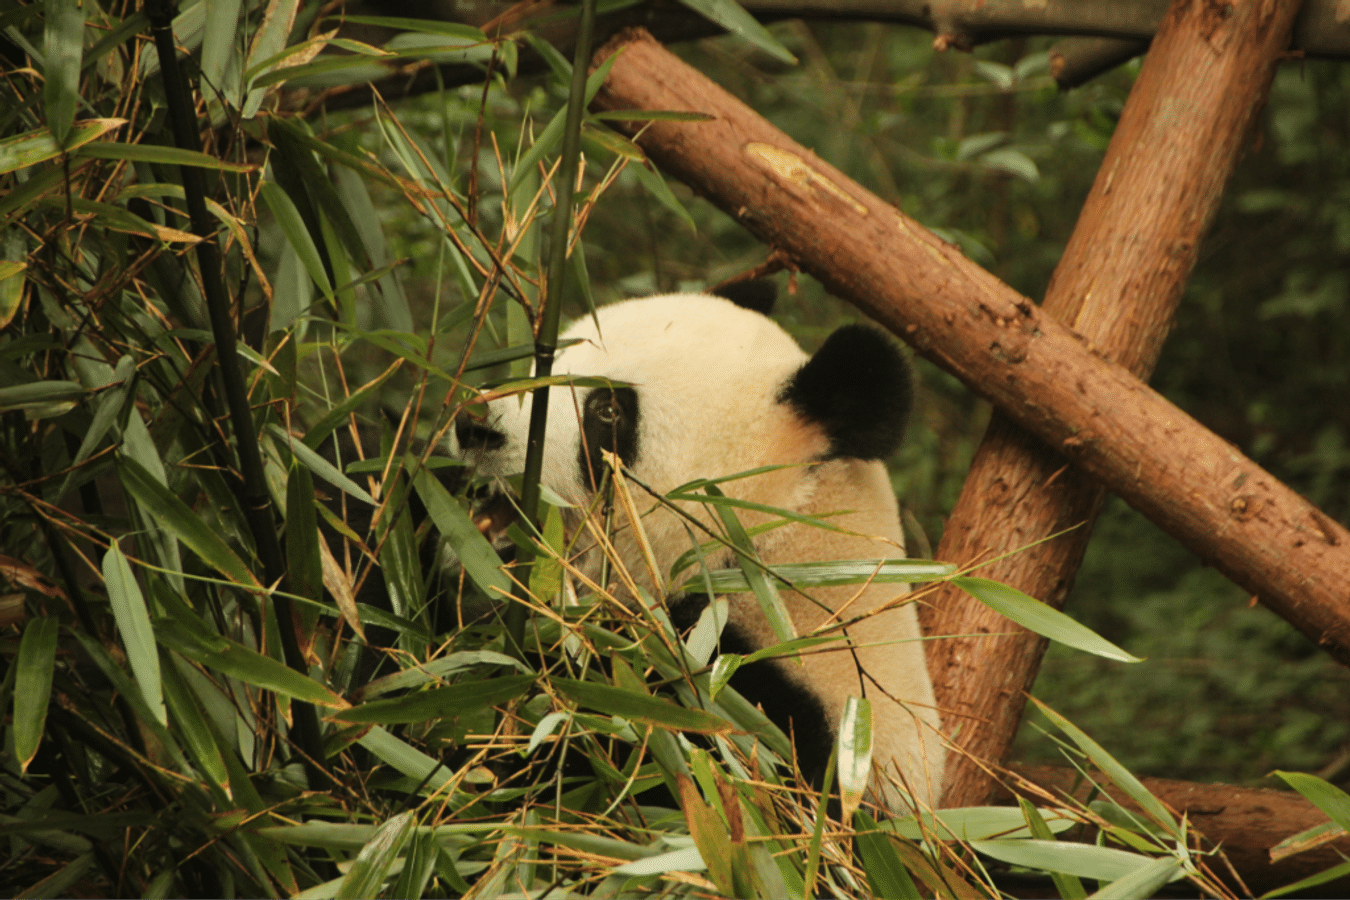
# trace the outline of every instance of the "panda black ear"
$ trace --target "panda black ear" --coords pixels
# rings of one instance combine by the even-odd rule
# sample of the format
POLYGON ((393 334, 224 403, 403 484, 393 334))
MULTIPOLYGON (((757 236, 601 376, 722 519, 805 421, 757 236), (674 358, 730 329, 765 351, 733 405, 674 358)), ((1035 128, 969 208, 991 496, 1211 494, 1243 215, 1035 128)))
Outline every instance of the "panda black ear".
POLYGON ((776 301, 777 286, 771 279, 761 278, 752 280, 735 282, 710 289, 709 293, 729 300, 738 306, 767 315, 771 314, 776 301))
POLYGON ((913 384, 909 364, 894 341, 873 327, 853 323, 837 329, 809 361, 791 379, 779 398, 793 405, 805 418, 822 426, 831 439, 830 458, 844 457, 871 460, 888 458, 900 444, 912 407, 913 384))

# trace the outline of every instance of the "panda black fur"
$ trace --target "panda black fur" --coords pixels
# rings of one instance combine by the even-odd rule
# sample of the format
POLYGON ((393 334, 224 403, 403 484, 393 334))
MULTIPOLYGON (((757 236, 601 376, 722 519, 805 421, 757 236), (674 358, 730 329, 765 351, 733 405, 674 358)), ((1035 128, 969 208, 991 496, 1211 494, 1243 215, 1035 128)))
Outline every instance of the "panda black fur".
MULTIPOLYGON (((603 473, 600 450, 615 451, 634 478, 662 494, 698 478, 716 478, 770 465, 782 468, 721 484, 728 496, 828 519, 848 534, 795 523, 768 530, 754 540, 764 563, 891 558, 905 555, 896 502, 883 462, 902 437, 912 394, 908 365, 891 339, 864 325, 843 326, 810 358, 766 315, 773 296, 762 287, 741 287, 732 292, 745 306, 708 294, 661 295, 613 304, 574 324, 562 337, 579 341, 558 354, 554 373, 606 377, 626 386, 551 390, 543 474, 544 484, 574 506, 568 528, 578 528, 603 473)), ((922 807, 932 807, 940 795, 945 753, 915 610, 904 601, 905 586, 875 584, 809 590, 812 599, 783 588, 780 594, 799 634, 871 613, 846 629, 852 646, 832 645, 794 661, 772 660, 741 668, 731 683, 796 738, 797 754, 807 775, 821 776, 847 696, 866 696, 874 713, 873 797, 900 813, 912 809, 900 787, 922 807)), ((613 544, 641 591, 666 600, 673 622, 692 625, 707 600, 666 582, 672 563, 690 547, 684 522, 670 510, 639 508, 656 565, 653 573, 631 528, 616 531, 613 544)), ((456 428, 461 450, 480 473, 501 478, 521 471, 531 402, 508 397, 491 402, 484 422, 464 420, 456 428)), ((753 594, 730 596, 728 621, 720 641, 723 651, 746 653, 778 642, 753 594)), ((595 581, 603 563, 594 549, 576 561, 582 573, 595 581)), ((710 509, 690 502, 684 511, 712 527, 710 509)), ((707 560, 715 568, 736 566, 729 550, 707 560)), ((746 528, 775 517, 740 510, 746 528)))

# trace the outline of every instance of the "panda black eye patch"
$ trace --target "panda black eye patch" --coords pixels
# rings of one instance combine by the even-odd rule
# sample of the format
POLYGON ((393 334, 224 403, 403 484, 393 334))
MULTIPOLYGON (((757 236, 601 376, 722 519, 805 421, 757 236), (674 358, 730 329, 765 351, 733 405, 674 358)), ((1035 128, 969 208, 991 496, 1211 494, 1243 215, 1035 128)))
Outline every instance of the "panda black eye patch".
POLYGON ((592 491, 597 490, 605 470, 601 451, 606 450, 616 454, 625 466, 633 466, 637 458, 637 432, 639 405, 636 390, 631 387, 601 388, 593 389, 587 396, 583 404, 582 439, 577 452, 583 481, 592 491))

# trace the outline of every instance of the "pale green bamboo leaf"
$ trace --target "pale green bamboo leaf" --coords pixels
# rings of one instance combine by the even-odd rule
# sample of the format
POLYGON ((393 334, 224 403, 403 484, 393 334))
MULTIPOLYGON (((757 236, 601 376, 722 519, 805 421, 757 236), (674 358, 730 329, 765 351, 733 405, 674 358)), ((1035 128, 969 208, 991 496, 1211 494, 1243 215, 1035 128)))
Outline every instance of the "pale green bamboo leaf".
MULTIPOLYGON (((1016 799, 1034 839, 1045 841, 1054 841, 1054 836, 1041 813, 1030 801, 1020 796, 1016 799)), ((1062 900, 1085 900, 1086 892, 1077 876, 1052 871, 1051 875, 1062 900)))
POLYGON ((300 439, 295 438, 277 423, 268 423, 267 430, 279 443, 292 451, 299 462, 309 469, 311 473, 335 486, 357 499, 371 506, 377 505, 375 500, 362 488, 300 439))
POLYGON ((390 897, 415 899, 421 898, 431 877, 435 872, 440 850, 440 845, 436 834, 430 829, 418 827, 412 837, 403 861, 403 867, 397 879, 388 891, 390 897))
MULTIPOLYGON (((923 560, 845 560, 771 565, 765 566, 769 573, 796 587, 829 587, 868 582, 879 583, 914 583, 931 581, 949 574, 955 568, 949 564, 923 560)), ((750 587, 742 569, 723 569, 708 571, 706 584, 697 579, 692 580, 684 586, 684 590, 696 591, 710 586, 715 593, 733 593, 749 591, 750 587)))
POLYGON ((709 690, 711 698, 716 699, 745 659, 740 654, 727 653, 721 655, 715 660, 711 676, 709 690))
POLYGON ((336 896, 340 898, 356 900, 377 897, 392 864, 411 835, 415 821, 413 812, 409 811, 395 816, 384 823, 360 852, 348 871, 336 896))
POLYGON ((239 173, 257 172, 258 166, 253 164, 228 162, 201 152, 160 145, 92 141, 81 146, 74 155, 80 158, 88 158, 160 163, 178 166, 190 166, 239 173))
POLYGON ((842 821, 851 821, 866 792, 871 772, 873 745, 873 728, 870 702, 863 698, 849 697, 846 701, 844 712, 838 727, 838 766, 837 771, 840 789, 842 821))
POLYGON ((720 26, 730 33, 742 38, 782 62, 795 64, 798 60, 752 16, 734 0, 679 0, 683 5, 720 26))
POLYGON ((431 19, 425 19, 379 16, 344 15, 341 20, 345 23, 371 25, 406 32, 416 32, 442 35, 469 41, 486 43, 490 41, 483 31, 473 26, 431 19))
POLYGON ((1133 656, 1057 610, 1009 586, 987 579, 962 576, 951 579, 951 582, 997 613, 1036 633, 1070 647, 1120 662, 1142 662, 1140 658, 1133 656))
POLYGON ((53 679, 59 627, 59 621, 52 616, 31 619, 25 627, 18 651, 14 688, 13 727, 14 753, 22 774, 35 756, 42 741, 53 679))
POLYGON ((560 712, 553 712, 543 717, 533 731, 524 755, 529 756, 564 722, 570 718, 569 714, 560 712))
POLYGON ((1169 855, 1153 860, 1149 865, 1130 875, 1125 876, 1109 884, 1090 896, 1090 900, 1134 900, 1141 897, 1155 897, 1158 889, 1168 882, 1178 880, 1185 876, 1184 864, 1178 859, 1169 855))
MULTIPOLYGON (((134 461, 167 493, 167 475, 157 449, 147 427, 138 410, 133 408, 125 423, 122 435, 121 457, 134 461)), ((153 539, 160 564, 167 570, 169 586, 181 594, 184 590, 181 555, 177 537, 153 515, 149 515, 147 524, 153 531, 153 539)))
POLYGON ((154 621, 155 636, 161 644, 207 667, 247 683, 296 699, 331 708, 346 708, 347 702, 313 679, 290 668, 278 660, 255 651, 223 636, 207 633, 197 625, 175 619, 161 618, 154 621))
POLYGON ((84 8, 75 0, 46 0, 44 38, 44 101, 48 125, 57 144, 65 147, 79 101, 79 86, 85 21, 84 8))
MULTIPOLYGON (((255 33, 244 69, 250 69, 282 52, 293 26, 298 8, 298 0, 270 0, 261 25, 255 33)), ((256 115, 266 94, 266 88, 253 88, 251 83, 242 110, 243 118, 249 119, 256 115)))
POLYGON ((261 186, 262 195, 283 233, 301 261, 313 281, 332 302, 333 289, 316 244, 293 201, 277 183, 265 180, 261 186))
POLYGON ((231 580, 246 588, 261 590, 261 585, 246 565, 225 542, 223 538, 135 460, 126 455, 119 455, 119 469, 124 485, 145 514, 161 528, 178 539, 207 563, 231 580))
POLYGON ((723 718, 702 710, 685 708, 665 699, 609 685, 568 679, 554 678, 551 683, 557 691, 580 705, 610 715, 616 715, 629 720, 672 730, 706 734, 716 734, 734 731, 733 726, 723 718))
POLYGON ((414 477, 413 484, 435 526, 457 555, 466 573, 490 599, 512 595, 513 583, 503 571, 500 558, 487 540, 474 525, 467 512, 428 470, 420 469, 414 477))
POLYGON ((226 72, 232 56, 239 52, 237 45, 240 15, 243 5, 241 0, 203 0, 207 5, 205 32, 203 40, 201 74, 204 82, 219 89, 224 85, 226 72))
MULTIPOLYGON (((1153 867, 1158 860, 1149 856, 1097 845, 1043 840, 971 840, 969 845, 979 852, 1009 864, 1109 882, 1136 875, 1153 867)), ((1177 866, 1179 861, 1171 856, 1164 858, 1177 866)), ((1129 896, 1151 896, 1151 892, 1129 896)))
POLYGON ((103 559, 102 569, 109 599, 133 675, 149 708, 161 725, 167 727, 168 721, 162 693, 158 651, 145 600, 128 562, 115 539, 103 559))
POLYGON ((1068 735, 1096 766, 1157 822, 1174 835, 1178 834, 1178 826, 1175 820, 1158 799, 1151 794, 1137 778, 1094 741, 1069 721, 1036 698, 1029 698, 1053 724, 1068 735))
MULTIPOLYGON (((89 457, 115 423, 123 410, 129 395, 131 380, 136 372, 135 360, 129 355, 120 358, 108 384, 118 383, 116 387, 102 391, 95 402, 95 410, 90 424, 72 461, 72 468, 77 467, 89 457)), ((66 478, 57 493, 58 499, 65 496, 76 473, 72 471, 66 478)), ((92 387, 105 385, 88 385, 92 387)))
POLYGON ((616 867, 613 871, 619 874, 634 876, 656 875, 669 871, 705 871, 707 867, 696 845, 632 861, 616 867))
MULTIPOLYGON (((927 839, 969 841, 997 838, 1016 838, 1029 837, 1031 833, 1019 808, 1005 807, 963 807, 940 810, 936 814, 924 812, 918 817, 910 816, 888 820, 878 826, 883 829, 894 832, 904 838, 916 841, 927 839)), ((1065 831, 1077 823, 1075 819, 1052 817, 1045 825, 1053 833, 1065 831)))
POLYGON ((91 850, 73 860, 52 874, 13 896, 17 898, 58 898, 73 896, 72 891, 85 875, 95 864, 95 853, 91 850))

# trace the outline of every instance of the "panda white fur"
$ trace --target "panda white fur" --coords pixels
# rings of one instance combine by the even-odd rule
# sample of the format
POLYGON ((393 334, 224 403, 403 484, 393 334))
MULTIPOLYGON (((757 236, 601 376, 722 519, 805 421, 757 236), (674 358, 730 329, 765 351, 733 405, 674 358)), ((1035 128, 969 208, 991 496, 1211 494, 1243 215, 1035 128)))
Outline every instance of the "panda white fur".
MULTIPOLYGON (((589 505, 602 469, 600 447, 616 452, 635 479, 662 493, 696 479, 724 476, 766 466, 785 468, 720 485, 731 496, 816 517, 846 511, 828 520, 854 533, 843 534, 795 523, 767 531, 754 541, 764 563, 903 557, 897 504, 882 459, 896 449, 912 398, 909 369, 892 340, 860 324, 842 327, 809 359, 790 336, 763 312, 706 294, 671 294, 619 302, 573 324, 562 337, 581 341, 558 354, 554 373, 604 377, 631 387, 551 389, 542 482, 575 506, 574 519, 589 505)), ((860 695, 870 700, 874 719, 873 796, 898 813, 911 810, 897 786, 903 786, 921 807, 932 807, 940 795, 945 752, 915 609, 904 601, 905 586, 888 584, 807 590, 829 610, 784 587, 780 594, 799 634, 878 610, 846 628, 852 646, 805 654, 801 661, 768 661, 741 668, 732 684, 794 737, 804 773, 820 778, 847 698, 860 695)), ((482 473, 501 477, 522 471, 531 402, 508 396, 490 403, 485 422, 462 420, 456 427, 462 451, 482 473)), ((671 564, 691 546, 685 525, 669 510, 648 511, 650 497, 634 490, 660 579, 668 578, 671 564)), ((652 597, 666 598, 674 622, 692 624, 707 597, 681 594, 678 585, 654 585, 630 528, 615 539, 627 569, 652 597)), ((752 594, 733 595, 720 648, 743 653, 778 642, 752 594)), ((579 567, 594 578, 601 564, 598 551, 581 557, 579 567)), ((710 511, 702 504, 686 504, 686 511, 710 525, 710 511)), ((729 550, 708 560, 713 568, 736 567, 729 550)), ((765 308, 762 292, 749 290, 739 300, 765 308)), ((740 511, 747 527, 771 517, 740 511)))

